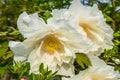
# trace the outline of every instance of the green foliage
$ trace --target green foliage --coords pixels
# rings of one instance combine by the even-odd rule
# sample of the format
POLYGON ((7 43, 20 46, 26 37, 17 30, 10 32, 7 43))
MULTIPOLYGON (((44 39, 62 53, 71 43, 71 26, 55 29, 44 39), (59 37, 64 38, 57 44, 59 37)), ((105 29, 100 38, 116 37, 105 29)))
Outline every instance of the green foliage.
POLYGON ((100 58, 104 59, 106 63, 115 67, 115 69, 119 71, 120 73, 120 31, 116 31, 114 34, 114 40, 113 38, 114 45, 112 49, 106 49, 108 50, 105 49, 104 53, 101 54, 100 58))
POLYGON ((5 75, 7 69, 9 65, 8 64, 2 67, 1 65, 0 68, 0 78, 3 78, 5 75))
POLYGON ((12 66, 11 64, 8 68, 8 70, 10 74, 12 77, 13 78, 20 80, 22 77, 28 77, 29 72, 30 68, 30 64, 29 63, 15 62, 14 62, 12 66))
POLYGON ((116 9, 119 5, 120 6, 119 2, 118 4, 119 0, 114 0, 116 1, 112 0, 111 0, 112 2, 111 1, 112 5, 111 5, 107 3, 100 3, 99 5, 99 9, 103 12, 104 16, 105 17, 108 24, 112 27, 115 32, 119 30, 120 32, 120 23, 119 25, 120 21, 119 19, 120 13, 120 12, 116 11, 116 9))
MULTIPOLYGON (((51 77, 54 76, 54 72, 53 74, 51 70, 48 70, 48 66, 47 68, 44 68, 44 64, 42 63, 39 67, 39 71, 41 75, 41 80, 50 80, 51 77)), ((56 73, 56 72, 55 71, 55 73, 56 73)))
POLYGON ((53 9, 57 9, 64 8, 70 5, 70 1, 68 0, 56 0, 58 1, 54 0, 4 0, 4 4, 3 5, 2 0, 0 2, 0 12, 1 10, 2 14, 0 14, 0 25, 2 28, 2 30, 6 30, 8 27, 6 26, 11 26, 16 27, 16 25, 17 19, 21 12, 22 13, 24 11, 26 11, 28 13, 32 13, 36 12, 40 14, 38 15, 44 19, 44 20, 48 19, 51 15, 50 16, 50 11, 53 9))
POLYGON ((76 74, 80 73, 78 72, 84 70, 90 66, 92 65, 91 62, 87 56, 88 55, 86 55, 82 53, 76 53, 76 58, 74 62, 74 64, 75 68, 74 66, 75 74, 76 74))
POLYGON ((60 75, 54 75, 53 78, 52 76, 50 80, 62 80, 62 77, 68 78, 69 80, 70 76, 60 75))
POLYGON ((2 42, 1 40, 0 45, 0 78, 4 77, 4 75, 6 72, 7 68, 11 63, 13 55, 14 54, 10 51, 9 51, 8 45, 7 47, 8 44, 8 41, 4 41, 2 42))
POLYGON ((8 27, 7 31, 0 32, 0 68, 1 66, 0 73, 0 78, 4 77, 3 74, 4 76, 7 70, 7 67, 11 64, 13 60, 13 55, 14 57, 12 50, 11 52, 8 46, 8 42, 11 40, 23 40, 23 38, 20 34, 16 29, 12 27, 8 27))
POLYGON ((76 62, 83 68, 85 68, 85 65, 91 65, 91 63, 89 59, 85 54, 81 53, 76 53, 76 62))
POLYGON ((28 80, 54 80, 56 76, 54 75, 58 72, 51 73, 53 72, 50 70, 47 69, 49 68, 44 68, 44 64, 42 63, 40 64, 39 69, 39 73, 38 74, 30 73, 30 64, 28 63, 18 62, 14 62, 12 66, 11 64, 8 68, 9 74, 11 75, 12 79, 19 80, 23 78, 26 78, 28 80))

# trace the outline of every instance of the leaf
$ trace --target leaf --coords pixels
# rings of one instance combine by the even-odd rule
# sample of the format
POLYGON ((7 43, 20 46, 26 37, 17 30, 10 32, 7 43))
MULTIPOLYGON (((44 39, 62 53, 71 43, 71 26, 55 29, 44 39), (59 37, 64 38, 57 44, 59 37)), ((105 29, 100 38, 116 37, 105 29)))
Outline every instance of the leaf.
POLYGON ((7 69, 10 64, 11 63, 7 64, 4 66, 0 66, 0 79, 4 77, 7 72, 7 69))
POLYGON ((5 53, 8 53, 2 57, 4 58, 2 59, 6 60, 13 57, 13 55, 12 51, 9 51, 5 53))
POLYGON ((5 69, 2 67, 0 67, 0 78, 2 78, 3 77, 5 73, 5 69))
POLYGON ((48 71, 43 75, 47 77, 48 80, 52 75, 53 75, 51 70, 49 71, 48 71))
POLYGON ((0 50, 0 58, 5 54, 6 50, 6 49, 1 47, 0 50))
POLYGON ((85 68, 85 65, 90 65, 91 67, 91 63, 89 59, 85 54, 81 53, 76 53, 76 62, 83 68, 85 68))
POLYGON ((42 62, 39 67, 39 72, 43 74, 44 74, 44 64, 42 62))
POLYGON ((118 31, 114 33, 114 37, 120 37, 120 31, 118 31))
POLYGON ((104 15, 107 21, 113 21, 113 19, 109 16, 105 14, 104 15))
POLYGON ((44 15, 46 19, 50 18, 51 16, 50 11, 45 11, 44 15))
POLYGON ((10 65, 8 68, 8 70, 12 77, 16 79, 22 79, 20 78, 27 77, 29 75, 30 65, 28 62, 24 63, 20 62, 14 62, 14 65, 10 65))
POLYGON ((12 36, 19 35, 20 33, 13 27, 9 27, 9 29, 13 32, 7 33, 12 36))
POLYGON ((8 41, 2 41, 4 42, 0 43, 2 47, 7 48, 8 46, 8 41))
POLYGON ((67 80, 68 77, 68 80, 69 80, 70 76, 62 75, 56 75, 52 77, 51 80, 62 80, 62 77, 65 77, 66 79, 67 80))
POLYGON ((8 32, 0 32, 0 36, 4 36, 7 35, 8 32))

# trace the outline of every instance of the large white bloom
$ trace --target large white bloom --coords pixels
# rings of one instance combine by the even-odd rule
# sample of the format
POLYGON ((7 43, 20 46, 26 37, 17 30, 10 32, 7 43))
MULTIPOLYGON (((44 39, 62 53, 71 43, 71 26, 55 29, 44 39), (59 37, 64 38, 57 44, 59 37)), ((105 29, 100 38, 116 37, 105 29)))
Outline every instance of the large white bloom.
POLYGON ((85 46, 88 46, 84 44, 83 41, 85 41, 84 38, 82 39, 79 37, 77 36, 80 34, 76 33, 73 29, 67 27, 62 19, 62 21, 56 21, 53 19, 52 18, 48 19, 47 24, 40 18, 38 17, 37 13, 29 15, 28 14, 24 12, 19 17, 17 23, 18 29, 21 33, 26 39, 22 42, 18 42, 10 41, 9 45, 12 51, 15 53, 14 58, 15 61, 26 61, 30 62, 31 68, 31 72, 38 73, 38 70, 40 63, 44 63, 45 66, 48 66, 48 68, 54 71, 58 70, 60 69, 64 71, 58 71, 62 73, 63 74, 65 70, 67 75, 68 75, 71 73, 72 73, 73 65, 72 67, 73 60, 75 57, 75 52, 82 52, 85 50, 85 46), (70 71, 72 72, 68 72, 66 71, 70 71))
MULTIPOLYGON (((105 20, 103 16, 101 11, 98 9, 97 5, 93 5, 92 7, 88 6, 85 6, 80 3, 80 0, 73 0, 72 4, 70 5, 69 9, 53 10, 52 14, 53 16, 56 20, 65 19, 67 24, 70 26, 71 26, 76 29, 76 31, 80 33, 80 34, 85 36, 83 36, 86 40, 87 38, 87 42, 84 43, 88 43, 89 48, 86 48, 86 52, 90 52, 88 51, 94 52, 99 50, 102 51, 106 48, 112 48, 113 44, 112 41, 113 35, 113 31, 110 27, 110 26, 107 25, 105 20)), ((83 37, 79 36, 77 37, 81 37, 81 38, 83 37)))
POLYGON ((92 66, 87 69, 83 71, 79 72, 79 74, 71 78, 63 78, 63 80, 119 80, 120 77, 119 72, 115 71, 114 72, 114 67, 107 65, 106 64, 104 61, 95 56, 91 56, 90 59, 92 63, 92 66))

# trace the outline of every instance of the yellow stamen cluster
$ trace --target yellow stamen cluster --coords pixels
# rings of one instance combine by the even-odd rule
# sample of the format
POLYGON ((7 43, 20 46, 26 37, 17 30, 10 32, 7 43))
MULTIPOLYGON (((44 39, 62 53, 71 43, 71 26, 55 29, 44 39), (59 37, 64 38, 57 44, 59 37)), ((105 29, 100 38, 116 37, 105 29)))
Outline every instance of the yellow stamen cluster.
POLYGON ((55 37, 52 33, 51 35, 48 35, 44 37, 43 41, 44 41, 42 46, 42 50, 44 50, 46 52, 51 54, 55 52, 56 51, 60 52, 63 51, 64 51, 64 47, 58 39, 59 38, 55 37))

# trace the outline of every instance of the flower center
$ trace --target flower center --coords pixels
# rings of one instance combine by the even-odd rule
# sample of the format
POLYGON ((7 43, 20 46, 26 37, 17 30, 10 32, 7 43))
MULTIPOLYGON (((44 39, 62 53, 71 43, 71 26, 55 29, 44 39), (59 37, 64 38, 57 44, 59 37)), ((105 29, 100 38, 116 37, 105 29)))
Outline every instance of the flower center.
POLYGON ((52 34, 50 35, 45 36, 43 41, 44 41, 42 46, 42 50, 46 52, 51 54, 55 52, 56 51, 61 52, 59 53, 64 52, 64 47, 58 39, 57 37, 56 37, 52 34))
POLYGON ((88 24, 84 23, 80 23, 78 24, 82 27, 86 34, 88 38, 92 39, 93 37, 91 32, 90 31, 90 26, 88 24))
MULTIPOLYGON (((101 80, 101 78, 92 78, 92 80, 101 80)), ((102 80, 104 80, 103 78, 102 80)))
POLYGON ((105 77, 101 76, 94 75, 93 77, 92 75, 92 80, 104 80, 104 78, 105 77))
POLYGON ((94 80, 98 80, 100 79, 94 78, 91 79, 94 80))
POLYGON ((99 31, 97 27, 94 27, 88 23, 79 23, 79 26, 82 27, 85 32, 87 37, 92 41, 97 42, 95 43, 99 43, 98 39, 95 34, 99 34, 100 30, 99 31))

